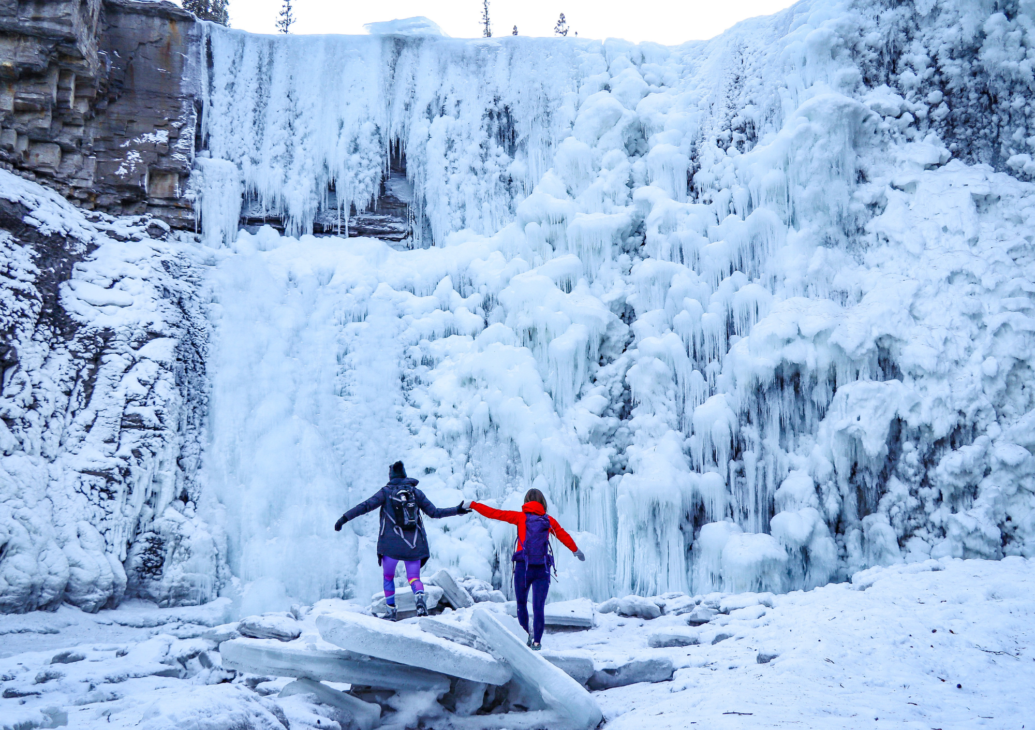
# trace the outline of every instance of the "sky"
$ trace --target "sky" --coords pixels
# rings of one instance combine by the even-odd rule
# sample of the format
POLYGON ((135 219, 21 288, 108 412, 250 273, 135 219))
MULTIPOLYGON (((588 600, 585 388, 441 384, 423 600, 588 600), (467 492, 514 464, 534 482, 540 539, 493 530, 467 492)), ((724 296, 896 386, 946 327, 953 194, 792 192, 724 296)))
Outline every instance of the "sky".
MULTIPOLYGON (((515 23, 521 35, 550 36, 560 13, 564 13, 571 29, 570 35, 599 39, 615 37, 635 42, 651 41, 667 45, 712 38, 741 20, 761 15, 769 15, 793 4, 792 0, 739 0, 732 2, 709 0, 518 0, 491 0, 489 8, 493 35, 509 35, 515 23)), ((291 32, 298 34, 330 33, 339 34, 363 34, 366 23, 426 15, 451 36, 461 38, 481 37, 482 0, 394 0, 390 3, 358 2, 351 0, 293 0, 295 22, 291 32)), ((275 25, 283 0, 229 0, 230 26, 257 33, 276 32, 275 25)))

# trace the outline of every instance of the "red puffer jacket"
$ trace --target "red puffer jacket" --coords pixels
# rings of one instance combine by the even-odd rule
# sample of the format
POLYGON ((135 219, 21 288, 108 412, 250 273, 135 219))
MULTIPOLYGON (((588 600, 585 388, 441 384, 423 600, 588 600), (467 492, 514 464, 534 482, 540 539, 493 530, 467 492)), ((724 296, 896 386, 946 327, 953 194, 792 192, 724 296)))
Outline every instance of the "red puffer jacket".
MULTIPOLYGON (((524 504, 520 512, 515 511, 499 510, 477 502, 471 503, 471 508, 485 517, 509 523, 517 526, 518 532, 518 538, 516 552, 522 551, 525 537, 525 514, 544 515, 546 511, 540 503, 532 501, 524 504)), ((562 544, 574 553, 578 550, 576 544, 569 534, 559 524, 554 518, 548 516, 551 527, 550 533, 558 538, 562 544)))

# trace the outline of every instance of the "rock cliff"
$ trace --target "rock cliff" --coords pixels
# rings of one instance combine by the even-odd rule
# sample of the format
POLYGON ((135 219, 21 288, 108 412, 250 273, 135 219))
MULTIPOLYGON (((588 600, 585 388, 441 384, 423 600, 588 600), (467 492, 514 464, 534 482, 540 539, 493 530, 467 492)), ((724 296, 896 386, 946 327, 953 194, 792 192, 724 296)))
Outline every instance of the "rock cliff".
POLYGON ((0 0, 0 161, 8 169, 51 186, 82 207, 117 215, 153 214, 175 227, 192 227, 195 219, 185 192, 194 156, 198 112, 197 101, 200 26, 191 14, 167 2, 136 2, 132 0, 0 0))

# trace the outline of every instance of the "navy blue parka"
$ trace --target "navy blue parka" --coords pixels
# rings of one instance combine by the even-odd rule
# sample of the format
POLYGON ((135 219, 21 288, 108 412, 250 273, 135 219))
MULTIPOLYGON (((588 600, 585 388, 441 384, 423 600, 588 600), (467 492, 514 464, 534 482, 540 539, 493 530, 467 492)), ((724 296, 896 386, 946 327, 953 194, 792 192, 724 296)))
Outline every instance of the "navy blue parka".
POLYGON ((379 534, 377 548, 379 563, 382 557, 386 556, 399 560, 421 560, 422 564, 431 556, 423 520, 419 518, 416 530, 404 530, 397 526, 386 512, 392 509, 389 499, 396 490, 405 487, 413 490, 418 508, 431 518, 439 518, 455 516, 461 514, 460 507, 438 508, 416 487, 419 481, 411 478, 393 478, 373 496, 346 512, 343 519, 350 521, 375 509, 380 507, 379 534))

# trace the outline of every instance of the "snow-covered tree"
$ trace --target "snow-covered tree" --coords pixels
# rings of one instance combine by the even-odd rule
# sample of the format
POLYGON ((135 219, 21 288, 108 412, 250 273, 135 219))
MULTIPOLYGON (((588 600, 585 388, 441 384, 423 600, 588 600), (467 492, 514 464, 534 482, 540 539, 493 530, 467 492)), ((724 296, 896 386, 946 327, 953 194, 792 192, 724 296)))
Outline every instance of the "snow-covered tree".
POLYGON ((228 25, 228 6, 229 0, 183 0, 183 7, 200 19, 209 21, 224 25, 228 25))
POLYGON ((293 14, 292 0, 284 0, 282 8, 276 25, 279 31, 285 34, 290 32, 290 27, 295 21, 293 14))
POLYGON ((513 26, 512 35, 517 36, 518 34, 518 29, 516 25, 513 26))
POLYGON ((483 37, 487 38, 492 37, 489 10, 489 0, 483 0, 483 12, 481 22, 483 26, 483 37))
POLYGON ((560 15, 554 29, 555 34, 561 36, 567 36, 569 29, 568 25, 566 21, 564 13, 560 13, 560 15))

